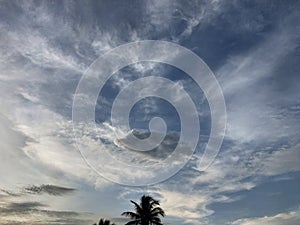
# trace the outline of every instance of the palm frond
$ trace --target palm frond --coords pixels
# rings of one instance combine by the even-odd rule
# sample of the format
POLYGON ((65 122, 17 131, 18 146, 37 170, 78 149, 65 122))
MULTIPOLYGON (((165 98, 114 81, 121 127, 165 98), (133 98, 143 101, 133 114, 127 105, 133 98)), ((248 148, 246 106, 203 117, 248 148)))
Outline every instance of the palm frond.
POLYGON ((121 215, 128 217, 132 217, 130 218, 134 219, 140 218, 140 215, 136 213, 128 211, 127 212, 123 212, 121 215))
POLYGON ((132 202, 135 206, 136 211, 139 213, 141 213, 143 211, 140 205, 137 203, 131 200, 131 204, 132 202))
POLYGON ((122 215, 127 217, 131 217, 132 221, 131 221, 125 224, 127 225, 139 225, 143 224, 150 225, 162 225, 161 221, 160 216, 165 216, 165 212, 159 207, 158 206, 160 205, 159 201, 155 199, 148 195, 143 195, 140 200, 140 204, 137 203, 131 200, 131 203, 134 204, 135 208, 135 212, 123 212, 122 215))
POLYGON ((159 216, 160 215, 164 217, 165 216, 165 212, 159 207, 155 207, 157 208, 153 208, 151 211, 151 215, 154 216, 159 216))
POLYGON ((131 221, 125 224, 126 225, 138 225, 140 221, 141 220, 134 220, 132 221, 131 221))

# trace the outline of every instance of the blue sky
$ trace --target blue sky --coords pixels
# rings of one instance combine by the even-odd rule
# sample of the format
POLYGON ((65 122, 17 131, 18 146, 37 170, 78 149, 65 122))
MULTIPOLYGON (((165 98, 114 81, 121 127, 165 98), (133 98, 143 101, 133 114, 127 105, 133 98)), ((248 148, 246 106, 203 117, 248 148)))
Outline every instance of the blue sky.
MULTIPOLYGON (((137 200, 146 193, 158 198, 167 215, 164 219, 164 224, 211 225, 227 224, 236 225, 276 224, 297 225, 300 220, 300 100, 300 47, 300 1, 194 1, 169 1, 10 1, 0 1, 0 88, 1 99, 0 116, 0 224, 91 224, 102 216, 123 225, 126 220, 119 215, 124 211, 132 209, 129 199, 137 200), (152 154, 135 154, 126 150, 119 153, 121 146, 115 144, 114 128, 110 122, 110 111, 116 95, 131 82, 142 77, 155 75, 167 78, 184 88, 193 100, 198 111, 200 126, 200 140, 193 156, 182 170, 172 177, 156 185, 137 187, 120 185, 109 181, 99 175, 86 164, 76 146, 72 128, 72 105, 77 85, 87 68, 101 55, 119 45, 140 40, 161 40, 173 42, 189 49, 202 58, 216 76, 224 95, 227 113, 226 135, 218 155, 210 167, 203 172, 197 166, 211 128, 210 108, 203 92, 186 73, 166 64, 143 62, 126 67, 114 74, 100 93, 96 107, 97 136, 105 149, 128 162, 140 164, 165 157, 162 151, 170 152, 181 125, 175 108, 167 102, 154 97, 147 98, 137 103, 132 110, 129 118, 131 129, 146 129, 152 116, 162 116, 168 126, 169 142, 152 154)), ((89 133, 86 138, 86 144, 91 147, 95 137, 89 133)), ((149 84, 150 89, 156 90, 155 84, 149 84)))

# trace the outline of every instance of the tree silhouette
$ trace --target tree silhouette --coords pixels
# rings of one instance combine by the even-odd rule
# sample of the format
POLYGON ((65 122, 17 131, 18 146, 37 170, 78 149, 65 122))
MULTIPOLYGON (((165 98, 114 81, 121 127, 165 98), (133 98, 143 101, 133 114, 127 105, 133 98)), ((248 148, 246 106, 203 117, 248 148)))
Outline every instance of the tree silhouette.
POLYGON ((150 196, 142 195, 140 205, 135 202, 131 200, 131 201, 135 206, 135 212, 129 212, 131 211, 123 212, 122 215, 124 216, 129 217, 133 220, 125 224, 128 225, 162 225, 161 221, 160 216, 165 216, 165 212, 159 207, 158 206, 160 205, 159 201, 154 199, 150 196))
POLYGON ((99 219, 101 220, 97 223, 99 224, 94 223, 93 225, 115 225, 114 223, 110 223, 110 221, 109 220, 99 219))

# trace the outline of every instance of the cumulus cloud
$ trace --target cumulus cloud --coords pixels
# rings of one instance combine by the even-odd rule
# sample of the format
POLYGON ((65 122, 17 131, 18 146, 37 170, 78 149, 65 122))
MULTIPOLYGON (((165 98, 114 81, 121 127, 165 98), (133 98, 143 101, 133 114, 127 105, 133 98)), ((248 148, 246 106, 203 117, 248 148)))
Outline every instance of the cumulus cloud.
POLYGON ((207 216, 213 213, 214 212, 205 207, 205 205, 209 201, 207 196, 199 195, 192 193, 189 194, 177 192, 175 191, 161 190, 156 193, 162 196, 162 197, 161 203, 163 208, 164 206, 167 210, 168 215, 175 217, 179 216, 186 219, 199 219, 203 217, 207 216))
POLYGON ((300 219, 300 215, 299 211, 291 211, 289 212, 288 212, 277 214, 273 216, 269 216, 254 218, 250 218, 240 219, 230 224, 235 225, 255 225, 259 224, 270 225, 280 225, 284 224, 289 225, 296 225, 298 224, 300 219))

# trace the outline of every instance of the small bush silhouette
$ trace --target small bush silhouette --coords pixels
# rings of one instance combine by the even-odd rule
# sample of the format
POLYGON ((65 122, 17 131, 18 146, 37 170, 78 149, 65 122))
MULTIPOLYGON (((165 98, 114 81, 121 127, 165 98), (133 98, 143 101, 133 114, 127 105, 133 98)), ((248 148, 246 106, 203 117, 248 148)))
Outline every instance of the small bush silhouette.
POLYGON ((108 220, 100 219, 101 220, 97 223, 99 224, 94 223, 93 225, 115 225, 116 224, 112 223, 108 220))

